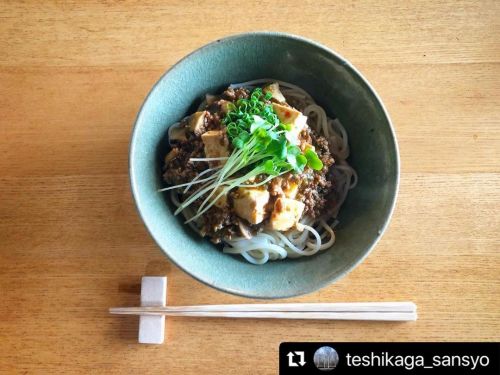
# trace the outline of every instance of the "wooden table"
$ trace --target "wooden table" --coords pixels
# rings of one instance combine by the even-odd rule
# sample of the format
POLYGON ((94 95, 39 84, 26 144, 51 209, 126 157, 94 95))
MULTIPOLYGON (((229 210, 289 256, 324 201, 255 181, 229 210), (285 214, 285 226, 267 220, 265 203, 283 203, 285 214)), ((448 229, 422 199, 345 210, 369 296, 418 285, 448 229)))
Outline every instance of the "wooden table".
POLYGON ((4 373, 137 373, 186 374, 202 367, 205 374, 240 373, 276 374, 279 342, 295 340, 318 341, 367 341, 500 340, 500 188, 500 5, 499 1, 399 2, 334 2, 318 0, 273 3, 173 2, 64 2, 51 4, 3 2, 0 6, 0 289, 0 371, 4 373), (165 346, 141 346, 136 343, 137 318, 108 316, 107 307, 137 304, 141 275, 168 274, 170 304, 237 303, 250 301, 225 294, 198 283, 165 260, 136 215, 129 189, 127 171, 128 142, 134 117, 147 92, 163 71, 195 48, 225 35, 257 29, 272 29, 308 36, 342 53, 368 77, 384 100, 396 127, 401 153, 402 168, 400 196, 391 226, 373 254, 353 272, 334 285, 290 302, 411 300, 417 303, 421 318, 415 323, 307 322, 169 318, 165 346))

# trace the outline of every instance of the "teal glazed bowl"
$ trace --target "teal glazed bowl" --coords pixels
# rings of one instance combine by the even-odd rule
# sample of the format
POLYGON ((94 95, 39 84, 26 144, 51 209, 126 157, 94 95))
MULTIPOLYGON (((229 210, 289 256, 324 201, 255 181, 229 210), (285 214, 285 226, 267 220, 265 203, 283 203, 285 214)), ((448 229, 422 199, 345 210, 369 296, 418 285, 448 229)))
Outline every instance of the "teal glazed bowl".
POLYGON ((140 109, 132 134, 129 159, 131 187, 138 211, 151 235, 166 256, 180 268, 201 282, 225 292, 252 298, 283 298, 305 294, 323 287, 341 278, 364 260, 379 240, 387 226, 394 208, 399 184, 399 158, 396 138, 388 115, 381 100, 365 78, 347 60, 320 44, 297 36, 273 32, 252 32, 220 39, 200 48, 182 59, 163 75, 154 86, 140 109), (258 266, 246 262, 242 257, 225 254, 208 240, 200 237, 174 215, 166 193, 157 190, 165 186, 162 180, 162 162, 168 149, 167 128, 187 114, 194 112, 206 93, 219 93, 231 83, 243 82, 259 78, 272 78, 296 84, 308 91, 330 116, 335 114, 347 130, 351 149, 350 163, 357 171, 359 179, 357 186, 351 190, 340 212, 336 235, 337 239, 333 247, 310 257, 271 262, 258 266))

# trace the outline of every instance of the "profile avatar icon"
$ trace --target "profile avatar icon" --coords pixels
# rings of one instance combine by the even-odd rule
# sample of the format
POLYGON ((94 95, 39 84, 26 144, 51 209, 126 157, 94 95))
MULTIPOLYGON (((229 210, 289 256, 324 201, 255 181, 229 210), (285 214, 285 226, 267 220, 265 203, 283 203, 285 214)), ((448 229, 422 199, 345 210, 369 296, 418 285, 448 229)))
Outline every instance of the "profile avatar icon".
POLYGON ((338 353, 332 347, 324 346, 318 349, 317 349, 314 355, 313 360, 315 365, 319 370, 324 371, 330 371, 334 369, 338 365, 339 359, 338 353))

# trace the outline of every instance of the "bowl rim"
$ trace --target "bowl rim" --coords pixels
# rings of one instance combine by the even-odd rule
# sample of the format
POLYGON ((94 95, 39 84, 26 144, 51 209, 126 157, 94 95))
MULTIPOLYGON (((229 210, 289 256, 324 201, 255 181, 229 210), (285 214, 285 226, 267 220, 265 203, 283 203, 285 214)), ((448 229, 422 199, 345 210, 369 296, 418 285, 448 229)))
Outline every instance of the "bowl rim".
POLYGON ((134 122, 130 138, 128 163, 129 181, 135 208, 143 224, 151 237, 168 260, 181 270, 196 280, 210 287, 223 292, 242 297, 267 300, 288 298, 302 296, 319 290, 344 277, 363 262, 371 253, 379 242, 387 229, 394 213, 400 186, 400 153, 394 126, 387 110, 380 96, 365 76, 343 56, 326 46, 320 43, 302 36, 289 33, 273 31, 252 31, 224 36, 197 48, 176 62, 164 72, 151 88, 142 103, 134 122), (158 86, 169 73, 186 60, 197 54, 218 44, 252 36, 285 38, 311 45, 333 56, 360 78, 377 101, 387 121, 394 146, 396 169, 394 192, 388 213, 374 240, 362 256, 335 276, 312 286, 303 287, 300 291, 270 296, 215 285, 189 271, 169 256, 147 224, 146 219, 143 215, 139 203, 133 160, 136 153, 135 145, 138 129, 137 125, 142 117, 144 108, 150 97, 158 86))

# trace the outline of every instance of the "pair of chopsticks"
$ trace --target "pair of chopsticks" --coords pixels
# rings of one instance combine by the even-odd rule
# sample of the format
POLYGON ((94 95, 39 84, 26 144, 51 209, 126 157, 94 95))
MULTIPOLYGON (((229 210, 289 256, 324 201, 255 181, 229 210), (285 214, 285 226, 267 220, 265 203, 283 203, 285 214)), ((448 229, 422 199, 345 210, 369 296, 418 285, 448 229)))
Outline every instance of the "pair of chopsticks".
POLYGON ((278 304, 249 304, 215 305, 178 306, 158 307, 118 307, 109 309, 110 314, 129 315, 146 315, 200 317, 243 318, 282 319, 307 319, 330 320, 367 320, 390 321, 415 321, 417 317, 416 306, 413 302, 377 302, 361 303, 300 303, 278 304))

